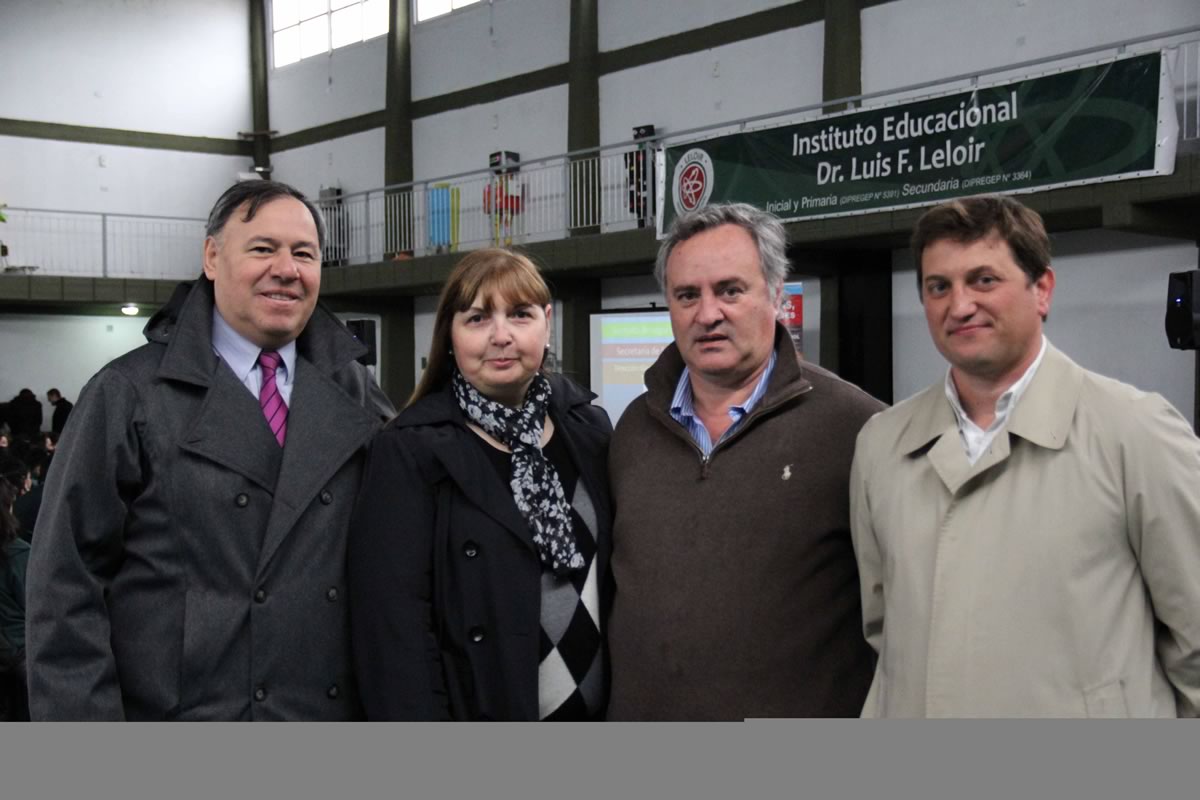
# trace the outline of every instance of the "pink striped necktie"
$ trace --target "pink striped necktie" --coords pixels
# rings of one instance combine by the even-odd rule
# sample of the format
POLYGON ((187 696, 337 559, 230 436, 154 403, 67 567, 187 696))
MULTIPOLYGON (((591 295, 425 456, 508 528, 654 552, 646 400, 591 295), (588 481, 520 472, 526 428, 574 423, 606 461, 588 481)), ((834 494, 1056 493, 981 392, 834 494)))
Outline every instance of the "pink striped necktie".
POLYGON ((261 351, 258 361, 261 369, 262 380, 259 399, 261 408, 271 430, 281 447, 284 445, 286 437, 288 409, 278 388, 276 380, 276 372, 282 361, 281 356, 275 351, 261 351))

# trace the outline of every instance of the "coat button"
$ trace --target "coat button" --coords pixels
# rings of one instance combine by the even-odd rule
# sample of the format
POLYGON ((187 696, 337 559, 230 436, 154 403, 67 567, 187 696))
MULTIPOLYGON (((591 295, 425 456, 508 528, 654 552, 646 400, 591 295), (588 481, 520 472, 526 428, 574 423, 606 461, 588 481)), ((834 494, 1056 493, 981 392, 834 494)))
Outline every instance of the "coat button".
POLYGON ((260 702, 265 701, 267 694, 265 687, 260 686, 255 689, 253 696, 255 701, 260 702))
POLYGON ((237 507, 241 508, 245 508, 249 503, 249 496, 245 493, 239 493, 235 499, 235 503, 237 507))
POLYGON ((337 699, 339 695, 339 688, 335 683, 328 688, 327 692, 327 696, 331 699, 337 699))
POLYGON ((327 590, 326 597, 329 602, 336 602, 339 596, 339 593, 337 587, 332 587, 327 590))
POLYGON ((327 490, 321 492, 320 496, 320 500, 322 504, 329 505, 333 502, 333 497, 331 493, 327 490))
POLYGON ((264 588, 260 588, 255 591, 254 596, 255 602, 260 604, 265 602, 267 594, 264 588))
POLYGON ((479 554, 478 546, 473 540, 467 540, 463 546, 463 552, 466 557, 470 558, 474 558, 479 554))
POLYGON ((485 629, 481 626, 473 626, 468 633, 470 640, 475 643, 479 643, 483 641, 485 637, 485 629))

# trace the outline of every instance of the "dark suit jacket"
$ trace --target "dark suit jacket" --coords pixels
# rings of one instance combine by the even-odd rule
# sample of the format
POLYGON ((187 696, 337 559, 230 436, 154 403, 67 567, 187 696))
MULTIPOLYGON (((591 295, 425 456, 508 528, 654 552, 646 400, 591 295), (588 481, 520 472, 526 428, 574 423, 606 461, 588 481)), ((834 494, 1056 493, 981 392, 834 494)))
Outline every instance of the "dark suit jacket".
MULTIPOLYGON (((372 448, 351 531, 349 561, 355 665, 368 718, 386 720, 459 719, 538 720, 538 682, 542 567, 531 534, 510 493, 469 428, 448 389, 428 396, 403 412, 379 434, 372 448)), ((602 624, 611 592, 609 570, 611 515, 606 475, 607 446, 612 427, 604 410, 589 403, 594 396, 560 376, 550 376, 553 388, 550 415, 596 508, 597 575, 600 580, 602 624)))
POLYGON ((254 397, 213 351, 211 342, 212 286, 200 279, 185 296, 182 291, 147 325, 148 344, 108 364, 84 387, 49 474, 29 567, 27 651, 32 715, 37 719, 349 719, 361 713, 350 665, 344 565, 347 524, 368 442, 393 408, 356 358, 363 349, 333 316, 319 306, 299 340, 286 448, 279 448, 254 397))

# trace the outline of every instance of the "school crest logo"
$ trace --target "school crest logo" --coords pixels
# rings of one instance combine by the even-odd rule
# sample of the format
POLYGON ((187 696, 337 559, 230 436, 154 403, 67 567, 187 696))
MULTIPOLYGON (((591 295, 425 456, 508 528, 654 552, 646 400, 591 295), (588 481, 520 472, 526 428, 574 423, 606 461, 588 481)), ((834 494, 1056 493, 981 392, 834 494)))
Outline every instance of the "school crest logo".
POLYGON ((693 211, 706 205, 713 191, 714 175, 713 164, 707 152, 700 148, 692 148, 683 155, 675 167, 673 179, 673 201, 676 214, 693 211))

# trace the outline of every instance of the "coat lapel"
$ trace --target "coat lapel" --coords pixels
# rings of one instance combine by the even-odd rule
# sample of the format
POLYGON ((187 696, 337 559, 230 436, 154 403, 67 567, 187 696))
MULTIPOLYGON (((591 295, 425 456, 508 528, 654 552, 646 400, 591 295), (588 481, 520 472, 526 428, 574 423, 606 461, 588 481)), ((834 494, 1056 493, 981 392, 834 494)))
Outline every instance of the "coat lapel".
POLYGON ((310 503, 318 499, 323 486, 357 451, 364 447, 379 426, 379 419, 351 398, 327 376, 305 359, 297 357, 296 372, 288 415, 288 436, 285 447, 280 449, 263 421, 275 453, 281 453, 281 458, 273 503, 258 567, 260 574, 310 503))
POLYGON ((241 474, 268 491, 275 491, 282 453, 268 426, 258 402, 224 362, 219 362, 214 370, 204 402, 194 423, 186 433, 181 444, 182 448, 241 474))
POLYGON ((912 453, 936 437, 940 437, 928 453, 931 464, 947 489, 956 495, 968 482, 1009 458, 1012 452, 1012 435, 1024 439, 1036 446, 1057 450, 1065 446, 1081 389, 1083 372, 1061 352, 1048 345, 1044 359, 1013 411, 1007 425, 996 435, 988 449, 974 465, 969 463, 957 429, 957 422, 940 382, 913 401, 917 404, 912 423, 901 439, 904 452, 912 453))
POLYGON ((531 530, 519 511, 507 486, 497 475, 492 465, 479 448, 479 444, 471 440, 477 435, 468 429, 465 437, 439 452, 438 456, 451 478, 470 502, 512 533, 530 549, 536 552, 531 530))
POLYGON ((180 284, 168 305, 153 318, 146 328, 147 339, 166 345, 166 352, 158 369, 159 378, 188 384, 205 389, 204 399, 197 416, 182 436, 181 448, 240 474, 268 491, 274 491, 280 460, 280 453, 256 399, 213 351, 211 333, 213 306, 211 283, 203 279, 191 284, 180 284))
POLYGON ((532 550, 536 551, 529 526, 519 512, 506 482, 500 479, 481 447, 486 446, 468 426, 449 385, 423 398, 401 414, 395 423, 405 427, 431 426, 440 433, 429 447, 436 461, 469 502, 513 534, 532 550))
POLYGON ((1043 361, 1028 388, 1014 410, 1008 426, 1010 432, 1041 447, 1057 450, 1064 448, 1073 421, 1082 388, 1084 371, 1055 347, 1048 345, 1043 361))

